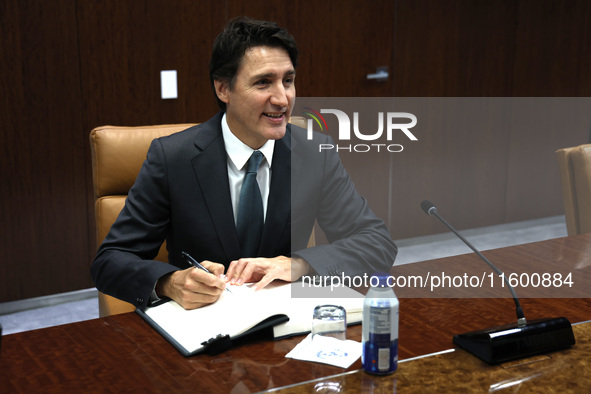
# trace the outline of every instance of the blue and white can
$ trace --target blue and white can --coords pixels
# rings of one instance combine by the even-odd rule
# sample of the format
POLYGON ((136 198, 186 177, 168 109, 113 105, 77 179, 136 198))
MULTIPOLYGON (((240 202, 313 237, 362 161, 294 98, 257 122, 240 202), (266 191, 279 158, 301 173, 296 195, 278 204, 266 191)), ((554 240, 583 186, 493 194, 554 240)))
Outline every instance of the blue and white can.
POLYGON ((399 302, 393 290, 388 284, 389 275, 384 273, 372 275, 370 282, 371 287, 366 295, 363 308, 362 329, 362 361, 364 370, 373 374, 391 374, 397 369, 398 359, 398 332, 399 302))

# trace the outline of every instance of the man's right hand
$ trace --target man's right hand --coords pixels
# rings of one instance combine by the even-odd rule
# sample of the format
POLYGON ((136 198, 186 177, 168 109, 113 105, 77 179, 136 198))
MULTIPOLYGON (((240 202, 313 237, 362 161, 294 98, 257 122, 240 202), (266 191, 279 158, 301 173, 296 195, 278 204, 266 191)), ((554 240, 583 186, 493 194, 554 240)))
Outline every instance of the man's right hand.
POLYGON ((212 303, 216 301, 224 290, 226 286, 225 281, 219 277, 223 274, 224 269, 223 265, 207 261, 200 263, 212 273, 209 273, 192 267, 184 270, 176 271, 159 279, 157 287, 157 292, 159 296, 165 296, 170 298, 186 309, 195 309, 212 303))

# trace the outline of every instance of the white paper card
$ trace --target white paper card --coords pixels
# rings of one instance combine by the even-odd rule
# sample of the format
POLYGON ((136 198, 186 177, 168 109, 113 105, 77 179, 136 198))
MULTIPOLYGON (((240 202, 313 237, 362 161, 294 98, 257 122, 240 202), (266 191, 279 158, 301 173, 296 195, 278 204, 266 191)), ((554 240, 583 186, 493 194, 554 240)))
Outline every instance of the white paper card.
POLYGON ((337 366, 343 368, 347 368, 353 364, 361 355, 362 351, 362 343, 351 340, 340 340, 331 337, 317 336, 312 341, 312 334, 309 334, 291 351, 285 357, 306 361, 310 361, 337 366))

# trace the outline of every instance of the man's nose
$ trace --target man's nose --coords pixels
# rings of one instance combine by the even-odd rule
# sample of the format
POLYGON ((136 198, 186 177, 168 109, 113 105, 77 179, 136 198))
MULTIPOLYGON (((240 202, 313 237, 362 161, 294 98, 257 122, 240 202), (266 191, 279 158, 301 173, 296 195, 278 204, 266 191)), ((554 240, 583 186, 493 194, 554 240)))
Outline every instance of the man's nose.
POLYGON ((288 104, 288 93, 283 83, 280 83, 275 85, 273 89, 272 94, 270 100, 271 104, 281 107, 286 107, 288 104))

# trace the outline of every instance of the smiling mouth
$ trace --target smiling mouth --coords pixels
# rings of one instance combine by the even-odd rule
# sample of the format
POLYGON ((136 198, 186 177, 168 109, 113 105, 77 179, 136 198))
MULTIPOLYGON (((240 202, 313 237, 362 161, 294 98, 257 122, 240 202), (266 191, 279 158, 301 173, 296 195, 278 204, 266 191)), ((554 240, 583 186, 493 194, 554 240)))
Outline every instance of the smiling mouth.
POLYGON ((284 113, 263 113, 264 116, 274 119, 279 119, 283 117, 284 115, 284 113))

